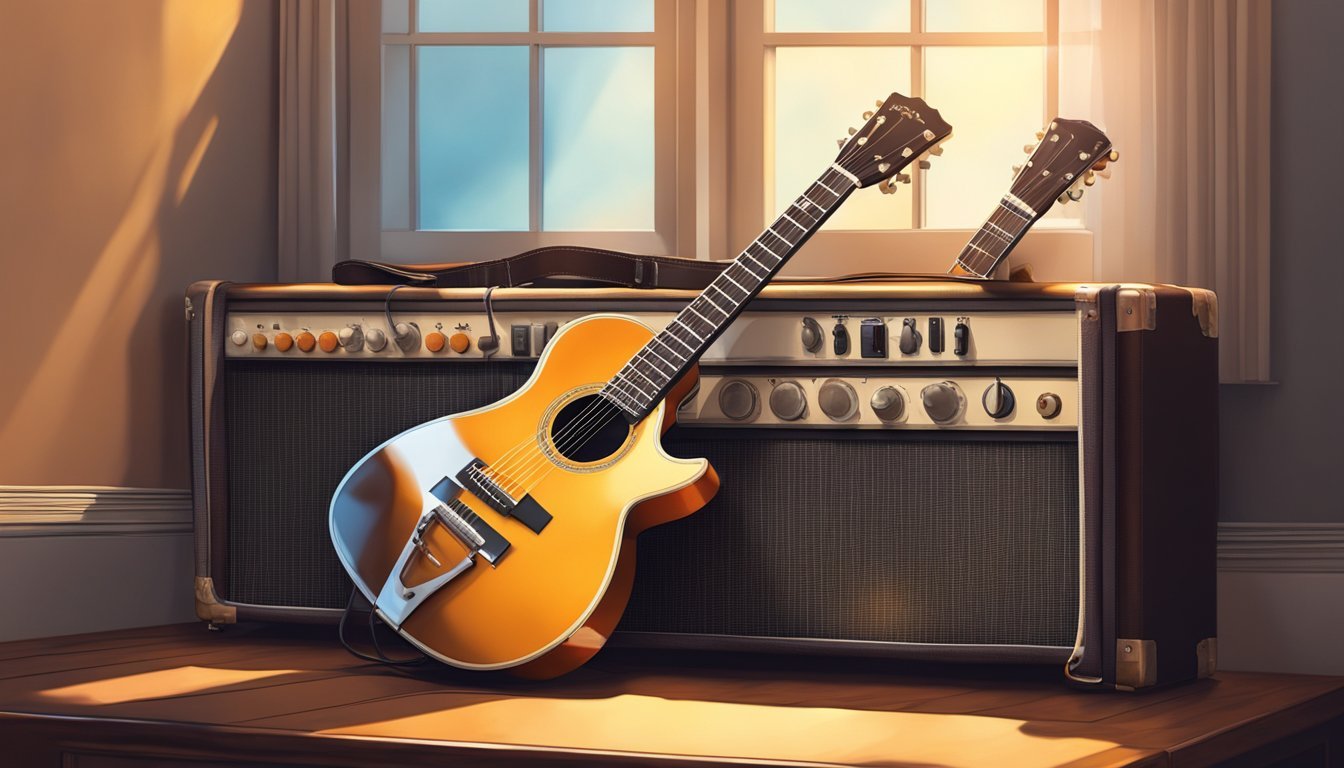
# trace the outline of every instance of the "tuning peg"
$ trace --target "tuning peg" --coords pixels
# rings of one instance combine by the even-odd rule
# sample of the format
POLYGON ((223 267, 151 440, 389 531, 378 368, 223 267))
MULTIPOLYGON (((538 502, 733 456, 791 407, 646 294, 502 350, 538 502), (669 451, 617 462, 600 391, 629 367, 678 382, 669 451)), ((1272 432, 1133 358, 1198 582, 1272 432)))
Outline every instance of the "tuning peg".
POLYGON ((1117 162, 1120 156, 1118 150, 1111 149, 1108 154, 1107 159, 1111 162, 1117 162))
POLYGON ((875 113, 871 111, 865 111, 862 116, 865 121, 871 119, 875 113))
POLYGON ((879 184, 879 189, 882 194, 894 194, 896 190, 895 187, 896 183, 894 179, 888 179, 879 184))
POLYGON ((929 160, 919 160, 918 165, 919 169, 923 170, 927 170, 931 168, 931 164, 929 160))
POLYGON ((857 129, 854 127, 850 127, 847 129, 850 136, 854 135, 857 133, 857 129))
POLYGON ((849 139, 846 138, 837 139, 837 144, 839 148, 843 148, 849 139))
POLYGON ((1071 199, 1067 192, 1063 193, 1057 198, 1057 202, 1061 204, 1067 204, 1071 199))
POLYGON ((1065 195, 1069 200, 1076 201, 1081 199, 1085 191, 1084 189, 1071 190, 1065 191, 1065 195))
POLYGON ((1013 165, 1011 168, 1012 175, 1015 176, 1021 171, 1023 165, 1017 164, 1019 165, 1013 165))
POLYGON ((897 173, 892 179, 898 183, 907 184, 911 183, 911 175, 904 173, 897 173))
POLYGON ((875 102, 875 106, 879 108, 883 107, 884 101, 881 99, 877 99, 875 102))
POLYGON ((1109 179, 1112 173, 1111 169, 1107 168, 1100 170, 1096 170, 1095 175, 1103 179, 1109 179))
POLYGON ((934 156, 941 156, 945 150, 941 144, 937 144, 930 148, 927 154, 934 156))
POLYGON ((1035 137, 1038 141, 1044 138, 1045 134, 1045 130, 1039 130, 1035 132, 1035 137))
POLYGON ((1084 185, 1089 186, 1093 186, 1096 182, 1096 176, 1095 172, 1089 170, 1083 177, 1083 181, 1084 185))
POLYGON ((1027 154, 1031 154, 1035 149, 1037 145, 1029 143, 1023 146, 1023 152, 1027 154))

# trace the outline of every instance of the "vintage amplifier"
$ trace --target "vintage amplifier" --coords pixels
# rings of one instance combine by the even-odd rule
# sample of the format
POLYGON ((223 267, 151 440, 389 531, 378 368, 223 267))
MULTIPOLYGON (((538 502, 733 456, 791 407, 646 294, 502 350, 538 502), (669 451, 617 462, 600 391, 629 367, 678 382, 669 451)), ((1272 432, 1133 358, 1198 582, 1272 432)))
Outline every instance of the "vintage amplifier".
MULTIPOLYGON (((700 385, 664 442, 674 455, 709 457, 722 478, 722 490, 703 511, 640 537, 635 593, 612 643, 642 647, 830 654, 922 660, 1057 664, 1076 682, 1133 689, 1207 675, 1215 665, 1215 545, 1217 482, 1217 313, 1212 293, 1169 286, 981 283, 929 278, 847 283, 785 283, 768 286, 703 357, 700 385)), ((418 422, 491 403, 522 385, 557 327, 591 312, 621 312, 659 328, 694 295, 685 291, 553 288, 496 290, 448 289, 202 283, 188 291, 198 614, 211 623, 258 620, 335 622, 351 591, 328 537, 327 504, 341 476, 369 449, 418 422)))

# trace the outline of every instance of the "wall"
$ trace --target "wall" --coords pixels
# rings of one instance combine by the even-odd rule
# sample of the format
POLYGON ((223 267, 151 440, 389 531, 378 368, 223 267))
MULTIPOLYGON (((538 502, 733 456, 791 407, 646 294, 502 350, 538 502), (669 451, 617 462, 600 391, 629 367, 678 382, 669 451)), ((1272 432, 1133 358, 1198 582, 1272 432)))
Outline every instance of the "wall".
MULTIPOLYGON (((247 281, 274 279, 276 248, 277 27, 275 5, 267 0, 60 0, 0 3, 0 230, 0 321, 8 340, 0 389, 0 485, 96 485, 183 489, 189 486, 182 293, 189 281, 211 276, 247 281)), ((190 535, 182 531, 129 527, 129 536, 77 536, 6 535, 0 529, 0 638, 191 618, 190 535), (32 588, 42 569, 61 564, 61 582, 32 588)))

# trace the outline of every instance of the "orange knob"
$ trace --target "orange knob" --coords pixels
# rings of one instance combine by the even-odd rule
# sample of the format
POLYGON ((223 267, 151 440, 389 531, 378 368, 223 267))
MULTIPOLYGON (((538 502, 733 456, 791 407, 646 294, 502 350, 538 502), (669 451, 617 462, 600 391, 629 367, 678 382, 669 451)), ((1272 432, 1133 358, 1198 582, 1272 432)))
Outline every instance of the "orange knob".
POLYGON ((293 347, 294 341, 293 337, 289 333, 281 332, 276 334, 274 341, 277 351, 286 352, 293 347))
POLYGON ((324 331, 318 338, 318 344, 322 351, 329 353, 335 351, 338 346, 338 339, 335 333, 328 331, 324 331))
POLYGON ((304 331, 299 334, 296 338, 296 343, 300 350, 306 353, 311 352, 314 348, 316 343, 316 339, 310 332, 304 331))
POLYGON ((437 331, 428 333, 425 337, 425 345, 428 350, 434 353, 442 351, 446 343, 446 339, 445 335, 437 331))
POLYGON ((252 337, 252 343, 255 349, 259 351, 265 350, 268 344, 267 337, 261 333, 255 333, 252 337))
POLYGON ((464 333, 459 332, 452 335, 449 340, 450 349, 459 354, 467 352, 470 347, 470 338, 464 333))

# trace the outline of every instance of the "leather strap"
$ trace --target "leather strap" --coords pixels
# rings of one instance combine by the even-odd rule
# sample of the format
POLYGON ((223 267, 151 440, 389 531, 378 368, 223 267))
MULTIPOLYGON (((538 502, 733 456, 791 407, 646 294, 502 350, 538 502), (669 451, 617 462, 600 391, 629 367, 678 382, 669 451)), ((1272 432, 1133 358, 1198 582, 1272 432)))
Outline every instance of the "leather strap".
POLYGON ((333 267, 333 281, 341 285, 398 284, 444 288, 538 285, 565 285, 576 286, 590 284, 628 287, 701 290, 731 262, 712 262, 631 254, 602 249, 567 246, 548 246, 505 258, 481 262, 404 265, 358 260, 343 261, 333 267))

